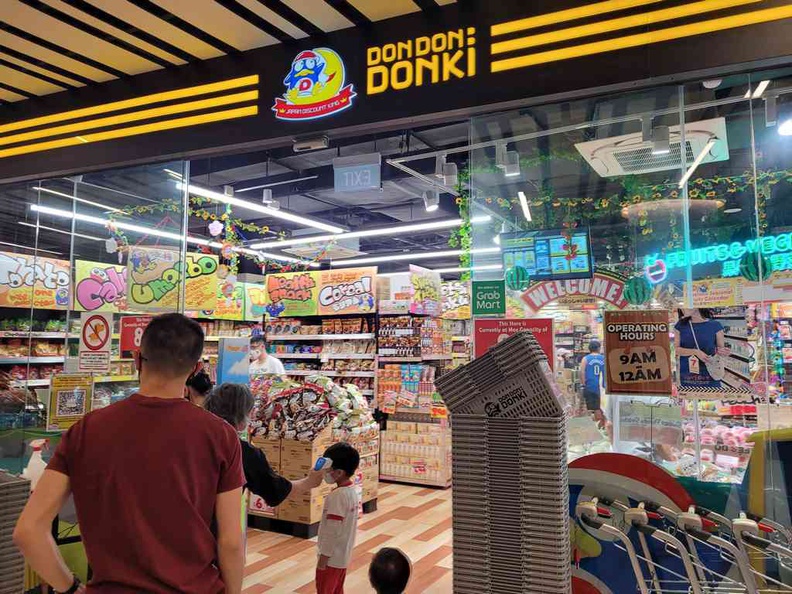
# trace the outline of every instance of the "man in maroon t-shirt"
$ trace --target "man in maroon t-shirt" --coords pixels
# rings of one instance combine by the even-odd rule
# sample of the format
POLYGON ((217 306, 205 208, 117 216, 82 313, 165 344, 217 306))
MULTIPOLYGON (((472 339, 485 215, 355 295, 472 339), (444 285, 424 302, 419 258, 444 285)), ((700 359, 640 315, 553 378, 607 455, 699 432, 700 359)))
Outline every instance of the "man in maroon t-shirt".
POLYGON ((87 591, 99 593, 240 593, 243 578, 244 552, 241 518, 243 475, 239 440, 229 424, 183 399, 185 380, 198 369, 204 341, 201 326, 180 314, 167 314, 154 318, 144 332, 137 360, 140 377, 140 392, 121 402, 89 414, 66 432, 17 524, 13 537, 34 570, 58 592, 78 592, 83 588, 67 568, 51 536, 51 523, 69 494, 73 494, 82 536, 93 575, 87 591))

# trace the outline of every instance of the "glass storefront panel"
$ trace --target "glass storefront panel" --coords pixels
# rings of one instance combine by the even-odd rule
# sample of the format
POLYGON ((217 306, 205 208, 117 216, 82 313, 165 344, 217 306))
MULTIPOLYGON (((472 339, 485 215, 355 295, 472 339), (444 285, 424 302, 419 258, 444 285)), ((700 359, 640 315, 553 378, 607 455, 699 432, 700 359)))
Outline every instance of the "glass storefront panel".
POLYGON ((0 247, 3 269, 0 278, 0 306, 3 312, 0 327, 0 369, 4 382, 0 405, 0 468, 19 473, 25 469, 32 453, 31 442, 40 439, 49 440, 49 451, 44 452, 45 460, 58 442, 60 431, 55 431, 50 396, 52 379, 56 374, 77 372, 82 313, 109 314, 112 328, 98 328, 99 333, 107 332, 110 341, 109 370, 89 374, 89 383, 72 386, 54 400, 65 418, 74 412, 104 406, 128 395, 138 384, 132 353, 120 351, 119 328, 121 313, 163 313, 169 311, 184 311, 185 289, 184 275, 167 273, 166 268, 180 269, 186 250, 194 251, 202 246, 185 242, 184 193, 179 184, 187 174, 185 162, 178 161, 5 186, 0 191, 4 237, 0 247), (130 291, 130 281, 140 289, 136 292, 130 291), (137 302, 129 302, 137 294, 137 302))
POLYGON ((754 443, 766 436, 764 486, 786 502, 786 491, 773 459, 779 457, 775 434, 758 434, 757 430, 782 427, 788 409, 768 402, 784 403, 784 341, 790 337, 785 315, 786 287, 790 142, 784 137, 786 72, 753 74, 519 110, 477 118, 471 122, 470 217, 491 216, 491 222, 470 226, 472 280, 505 279, 508 318, 552 318, 556 375, 574 418, 583 419, 570 444, 570 459, 598 451, 616 451, 645 457, 682 479, 747 486, 752 476, 745 477, 754 443), (663 362, 643 360, 639 337, 624 335, 621 346, 604 324, 606 319, 623 323, 665 323, 670 331, 668 343, 655 347, 663 362), (586 374, 582 361, 602 354, 605 382, 586 374), (603 432, 599 441, 581 428, 590 416, 603 432), (778 111, 777 124, 766 121, 778 111), (600 399, 590 396, 599 385, 600 399), (606 352, 606 334, 613 342, 606 352))

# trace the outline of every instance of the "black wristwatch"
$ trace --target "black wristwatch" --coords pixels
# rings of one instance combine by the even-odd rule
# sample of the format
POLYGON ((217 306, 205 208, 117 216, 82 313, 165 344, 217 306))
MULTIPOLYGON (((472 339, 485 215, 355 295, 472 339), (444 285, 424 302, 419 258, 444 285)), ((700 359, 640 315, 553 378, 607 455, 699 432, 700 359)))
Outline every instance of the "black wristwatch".
POLYGON ((71 587, 67 590, 62 592, 58 592, 57 594, 75 594, 81 586, 81 582, 77 576, 74 576, 74 581, 71 587))

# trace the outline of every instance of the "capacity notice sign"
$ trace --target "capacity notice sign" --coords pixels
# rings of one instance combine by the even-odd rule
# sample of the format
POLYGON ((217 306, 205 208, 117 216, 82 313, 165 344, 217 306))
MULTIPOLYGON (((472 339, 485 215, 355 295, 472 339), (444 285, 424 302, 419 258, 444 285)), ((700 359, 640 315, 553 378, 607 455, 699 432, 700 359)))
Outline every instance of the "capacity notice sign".
POLYGON ((553 319, 535 318, 533 319, 474 319, 474 343, 475 357, 477 358, 483 355, 492 347, 514 334, 524 331, 531 331, 547 356, 550 367, 554 369, 554 344, 553 319))
POLYGON ((125 352, 132 352, 139 351, 143 333, 152 318, 149 316, 123 316, 120 322, 120 351, 125 352))
POLYGON ((607 311, 604 317, 607 387, 608 392, 614 394, 637 394, 670 395, 672 388, 668 311, 607 311))

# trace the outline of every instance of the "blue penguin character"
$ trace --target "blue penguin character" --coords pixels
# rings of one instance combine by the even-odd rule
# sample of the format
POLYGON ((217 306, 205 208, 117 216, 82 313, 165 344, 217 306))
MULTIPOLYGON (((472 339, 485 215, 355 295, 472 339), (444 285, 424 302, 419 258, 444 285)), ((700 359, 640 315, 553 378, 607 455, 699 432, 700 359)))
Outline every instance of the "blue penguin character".
POLYGON ((326 63, 322 56, 311 50, 306 50, 297 55, 292 64, 291 70, 283 81, 287 88, 286 97, 291 100, 301 97, 310 97, 316 92, 331 78, 324 71, 326 63))

